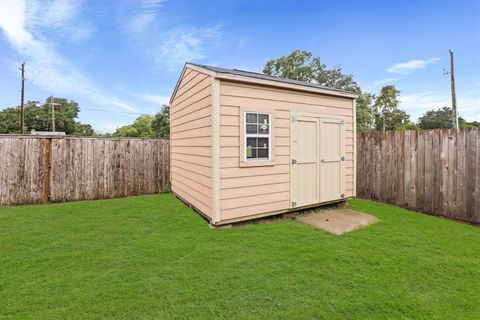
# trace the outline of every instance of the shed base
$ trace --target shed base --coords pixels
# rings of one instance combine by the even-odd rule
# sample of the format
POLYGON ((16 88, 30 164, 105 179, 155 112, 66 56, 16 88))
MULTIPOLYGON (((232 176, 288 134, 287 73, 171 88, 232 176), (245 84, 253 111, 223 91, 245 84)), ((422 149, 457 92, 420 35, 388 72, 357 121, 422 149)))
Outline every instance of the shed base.
POLYGON ((337 204, 346 205, 346 203, 349 198, 345 199, 341 199, 305 206, 275 211, 263 213, 230 219, 221 220, 215 224, 210 223, 212 227, 216 227, 226 225, 230 225, 242 222, 248 221, 252 221, 260 219, 288 213, 298 212, 303 210, 316 208, 332 204, 337 204))
POLYGON ((305 206, 280 210, 241 217, 230 219, 221 220, 216 223, 213 223, 210 217, 197 208, 191 204, 186 200, 177 194, 175 192, 171 191, 174 196, 178 199, 184 203, 190 208, 196 212, 209 223, 209 227, 213 229, 220 228, 226 228, 230 227, 235 224, 248 221, 252 221, 260 219, 270 217, 283 214, 296 212, 308 209, 318 208, 324 206, 332 204, 338 204, 343 207, 346 206, 347 200, 354 197, 350 197, 345 199, 341 199, 305 206))

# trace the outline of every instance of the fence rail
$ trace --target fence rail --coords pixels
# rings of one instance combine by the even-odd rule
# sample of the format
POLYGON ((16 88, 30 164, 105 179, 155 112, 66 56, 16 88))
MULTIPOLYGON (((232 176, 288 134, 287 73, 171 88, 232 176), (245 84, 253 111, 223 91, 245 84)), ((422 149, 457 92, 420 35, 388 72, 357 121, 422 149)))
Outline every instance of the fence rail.
POLYGON ((357 143, 357 196, 377 200, 420 211, 476 223, 480 223, 480 129, 437 129, 425 131, 378 132, 358 134, 357 143))
POLYGON ((8 135, 0 135, 0 205, 57 202, 111 198, 145 194, 150 194, 168 191, 169 185, 169 141, 160 139, 123 139, 101 138, 47 137, 8 135))

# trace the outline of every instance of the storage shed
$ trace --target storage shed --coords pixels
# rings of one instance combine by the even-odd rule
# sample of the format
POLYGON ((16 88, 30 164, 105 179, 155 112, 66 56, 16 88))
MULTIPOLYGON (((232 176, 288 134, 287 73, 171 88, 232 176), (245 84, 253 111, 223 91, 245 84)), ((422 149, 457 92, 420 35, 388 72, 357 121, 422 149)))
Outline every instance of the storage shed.
POLYGON ((267 216, 344 200, 355 195, 355 104, 357 95, 343 91, 313 84, 267 76, 259 73, 187 63, 182 72, 171 98, 171 183, 173 194, 189 204, 210 221, 212 225, 220 225, 267 216))

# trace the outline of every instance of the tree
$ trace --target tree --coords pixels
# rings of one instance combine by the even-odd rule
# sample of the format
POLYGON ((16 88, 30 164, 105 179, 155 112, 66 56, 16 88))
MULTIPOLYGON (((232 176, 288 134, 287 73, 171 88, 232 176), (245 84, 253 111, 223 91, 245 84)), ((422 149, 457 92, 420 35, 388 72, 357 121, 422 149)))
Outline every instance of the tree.
POLYGON ((170 133, 170 129, 169 114, 170 107, 168 105, 164 105, 161 111, 154 116, 148 115, 142 115, 137 118, 132 124, 124 126, 117 128, 113 135, 117 137, 130 137, 153 138, 168 138, 170 133))
POLYGON ((335 66, 330 70, 321 62, 319 57, 314 57, 312 53, 307 51, 295 50, 287 56, 283 56, 279 58, 268 61, 263 70, 264 74, 277 77, 313 83, 343 90, 359 93, 361 92, 360 88, 354 80, 352 74, 343 74, 341 66, 335 66))
POLYGON ((164 138, 168 138, 170 134, 170 108, 167 104, 162 107, 162 110, 155 115, 151 125, 153 131, 156 138, 157 137, 164 138))
MULTIPOLYGON (((419 118, 419 126, 423 129, 449 128, 453 128, 453 116, 454 118, 453 112, 451 108, 445 106, 444 108, 433 109, 426 112, 419 118)), ((460 123, 460 118, 459 121, 460 123)))
POLYGON ((402 131, 409 130, 419 130, 421 129, 418 124, 413 123, 411 122, 407 122, 409 123, 402 124, 398 126, 397 126, 396 130, 402 131))
POLYGON ((480 128, 480 122, 477 121, 467 122, 464 118, 460 117, 458 119, 459 123, 459 127, 462 128, 480 128))
POLYGON ((117 137, 135 137, 148 138, 155 137, 152 128, 152 124, 154 117, 150 115, 141 115, 135 120, 133 124, 124 126, 117 128, 113 135, 117 137))
MULTIPOLYGON (((55 105, 55 122, 56 130, 65 132, 68 135, 93 135, 94 131, 90 125, 81 123, 76 121, 80 109, 78 103, 72 100, 69 101, 63 98, 53 98, 53 102, 61 105, 55 105)), ((42 131, 51 131, 52 127, 51 120, 51 110, 50 103, 51 99, 49 96, 43 105, 38 101, 28 101, 25 105, 25 126, 26 132, 31 130, 42 131)), ((0 111, 0 133, 20 133, 20 128, 19 120, 20 118, 20 106, 8 108, 0 111)))
POLYGON ((398 108, 399 102, 400 102, 398 98, 400 91, 396 89, 394 85, 387 85, 382 88, 379 95, 375 99, 373 106, 373 110, 375 119, 375 129, 384 131, 387 130, 395 130, 409 123, 410 123, 409 116, 406 112, 398 108))
POLYGON ((361 92, 357 100, 356 105, 357 111, 356 109, 357 130, 361 132, 366 132, 370 131, 374 129, 375 121, 372 110, 373 108, 373 102, 376 97, 372 94, 365 92, 361 92))
POLYGON ((7 108, 3 110, 0 111, 0 133, 5 133, 9 134, 14 133, 19 133, 20 131, 19 118, 20 120, 20 108, 16 107, 18 108, 7 108))

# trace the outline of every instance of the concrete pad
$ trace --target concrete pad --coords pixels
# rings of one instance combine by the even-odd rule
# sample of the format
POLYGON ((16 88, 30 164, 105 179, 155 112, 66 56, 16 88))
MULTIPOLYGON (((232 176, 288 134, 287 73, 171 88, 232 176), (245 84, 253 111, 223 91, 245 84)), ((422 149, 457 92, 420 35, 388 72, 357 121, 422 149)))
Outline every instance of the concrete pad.
POLYGON ((346 208, 344 209, 324 211, 310 216, 302 217, 297 218, 297 221, 314 226, 315 227, 333 234, 338 235, 358 229, 375 223, 379 221, 376 217, 366 214, 358 212, 346 208))

